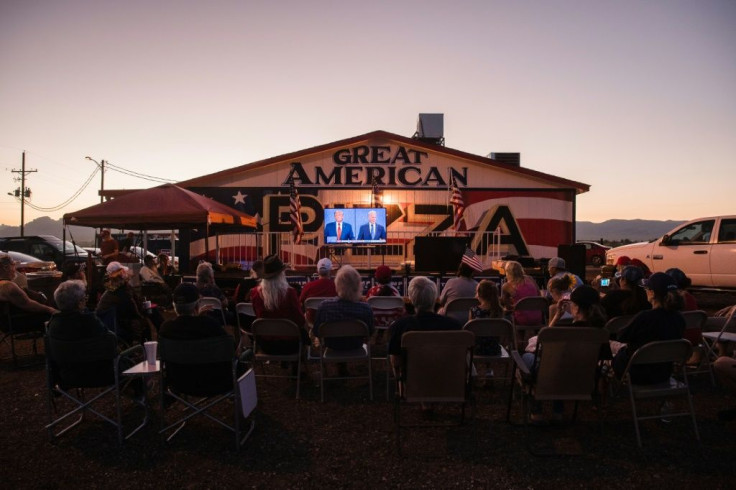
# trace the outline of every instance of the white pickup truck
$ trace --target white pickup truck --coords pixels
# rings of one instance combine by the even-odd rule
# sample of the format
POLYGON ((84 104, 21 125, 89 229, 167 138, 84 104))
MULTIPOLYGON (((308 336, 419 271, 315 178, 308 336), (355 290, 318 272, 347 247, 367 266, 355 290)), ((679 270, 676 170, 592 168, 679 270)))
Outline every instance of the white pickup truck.
POLYGON ((695 219, 682 225, 654 241, 631 244, 610 249, 606 253, 606 263, 613 266, 619 257, 624 256, 641 260, 654 272, 663 272, 670 268, 679 268, 692 280, 693 286, 715 288, 736 288, 736 215, 695 219))

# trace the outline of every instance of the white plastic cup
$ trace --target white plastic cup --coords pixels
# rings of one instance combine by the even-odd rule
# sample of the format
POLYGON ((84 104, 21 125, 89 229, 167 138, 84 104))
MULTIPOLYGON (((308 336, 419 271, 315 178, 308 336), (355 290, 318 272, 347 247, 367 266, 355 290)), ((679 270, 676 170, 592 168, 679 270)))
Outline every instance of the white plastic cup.
POLYGON ((143 308, 148 312, 150 312, 152 305, 151 301, 144 301, 143 304, 143 308))
POLYGON ((155 366, 156 362, 157 350, 157 341, 148 341, 144 343, 146 359, 149 365, 155 366))

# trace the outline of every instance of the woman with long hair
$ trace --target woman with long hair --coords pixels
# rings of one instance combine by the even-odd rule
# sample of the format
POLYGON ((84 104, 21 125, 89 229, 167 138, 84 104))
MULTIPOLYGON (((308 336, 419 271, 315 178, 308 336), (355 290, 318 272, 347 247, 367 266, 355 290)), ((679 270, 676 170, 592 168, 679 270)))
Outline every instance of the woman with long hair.
POLYGON ((503 285, 501 291, 502 295, 501 302, 507 312, 511 312, 515 323, 521 325, 532 325, 539 324, 542 320, 542 314, 538 311, 514 311, 514 306, 520 299, 531 296, 539 296, 540 292, 535 280, 531 277, 525 274, 522 265, 516 261, 508 261, 505 268, 506 281, 503 285))
MULTIPOLYGON (((684 305, 683 299, 678 292, 677 284, 670 276, 664 273, 659 272, 642 281, 648 300, 652 306, 652 310, 646 310, 639 313, 633 318, 631 322, 618 333, 618 341, 627 344, 619 350, 614 359, 613 367, 617 376, 622 376, 632 354, 640 347, 650 342, 682 338, 686 323, 680 312, 684 305)), ((672 373, 671 363, 658 363, 638 366, 630 371, 633 384, 652 384, 666 381, 672 373)))
MULTIPOLYGON (((292 321, 300 327, 304 327, 305 321, 296 290, 289 285, 286 279, 285 272, 286 266, 277 255, 270 255, 264 259, 263 276, 259 285, 251 290, 251 300, 256 318, 284 318, 292 321)), ((268 354, 293 353, 296 345, 292 342, 286 342, 278 338, 261 339, 260 347, 268 354)), ((308 337, 304 329, 300 328, 303 343, 308 342, 308 337)))

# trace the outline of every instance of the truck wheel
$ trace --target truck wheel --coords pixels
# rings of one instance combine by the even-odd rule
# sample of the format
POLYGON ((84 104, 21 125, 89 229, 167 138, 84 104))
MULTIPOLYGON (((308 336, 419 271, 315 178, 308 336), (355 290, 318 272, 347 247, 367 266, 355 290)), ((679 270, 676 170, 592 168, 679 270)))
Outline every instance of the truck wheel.
POLYGON ((597 266, 601 266, 603 262, 603 260, 601 256, 593 256, 591 259, 591 261, 592 265, 597 266))

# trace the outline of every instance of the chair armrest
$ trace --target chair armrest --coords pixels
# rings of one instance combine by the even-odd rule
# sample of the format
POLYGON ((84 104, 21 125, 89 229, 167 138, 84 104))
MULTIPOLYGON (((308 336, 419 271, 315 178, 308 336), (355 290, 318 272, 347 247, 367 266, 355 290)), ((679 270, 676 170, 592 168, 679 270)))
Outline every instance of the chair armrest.
POLYGON ((511 357, 515 363, 517 368, 523 376, 530 376, 531 372, 522 358, 518 351, 515 350, 510 352, 511 357))
POLYGON ((129 358, 138 353, 142 356, 144 356, 144 349, 143 345, 137 344, 121 352, 119 355, 120 358, 129 358))
POLYGON ((238 360, 238 362, 242 363, 246 363, 250 361, 254 358, 254 354, 253 350, 249 348, 250 349, 246 349, 239 355, 238 360))

